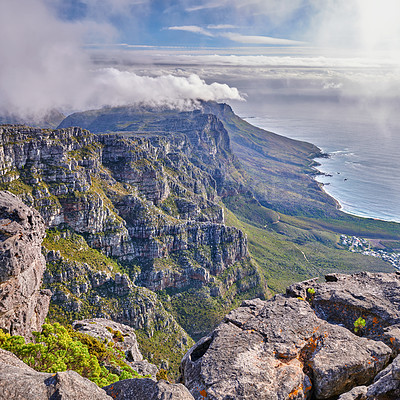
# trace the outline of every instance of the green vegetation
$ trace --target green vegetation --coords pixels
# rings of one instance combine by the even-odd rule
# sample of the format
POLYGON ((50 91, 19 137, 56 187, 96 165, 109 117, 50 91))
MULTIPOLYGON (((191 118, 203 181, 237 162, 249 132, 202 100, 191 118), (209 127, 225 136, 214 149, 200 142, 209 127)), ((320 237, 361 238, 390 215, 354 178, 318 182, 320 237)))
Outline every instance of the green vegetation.
MULTIPOLYGON (((47 230, 42 246, 48 251, 59 251, 61 256, 71 261, 88 264, 93 270, 113 272, 124 272, 122 266, 112 259, 103 254, 97 250, 91 248, 82 236, 77 234, 69 229, 58 229, 54 228, 47 230)), ((52 269, 56 268, 56 264, 53 264, 48 267, 52 269)))
POLYGON ((326 274, 334 272, 351 273, 365 270, 373 272, 392 272, 393 268, 390 264, 375 258, 349 252, 337 245, 339 237, 336 233, 326 230, 320 230, 315 227, 300 224, 295 216, 288 218, 279 213, 279 222, 268 222, 269 211, 259 203, 252 205, 252 213, 255 222, 250 221, 246 212, 242 213, 238 203, 228 198, 223 200, 226 205, 225 214, 227 225, 238 227, 247 234, 249 250, 254 262, 258 264, 272 292, 279 293, 284 292, 286 287, 292 283, 316 277, 322 277, 326 274))
POLYGON ((63 327, 59 324, 43 324, 41 332, 33 332, 33 341, 25 344, 25 339, 21 336, 13 336, 0 330, 0 347, 13 353, 36 371, 52 373, 69 370, 73 370, 94 382, 101 387, 108 385, 119 380, 142 377, 123 361, 124 357, 123 353, 117 349, 114 343, 104 343, 88 335, 63 327), (110 373, 111 369, 119 374, 110 373))
POLYGON ((191 339, 187 340, 182 337, 182 333, 179 329, 174 331, 170 328, 168 329, 155 331, 151 337, 149 333, 142 330, 136 330, 136 334, 140 350, 144 357, 156 365, 163 366, 166 364, 165 370, 166 369, 171 379, 177 379, 179 375, 179 366, 183 356, 186 352, 195 342, 191 339))
POLYGON ((361 317, 359 317, 354 323, 354 332, 357 333, 365 327, 366 323, 365 319, 364 319, 361 317))

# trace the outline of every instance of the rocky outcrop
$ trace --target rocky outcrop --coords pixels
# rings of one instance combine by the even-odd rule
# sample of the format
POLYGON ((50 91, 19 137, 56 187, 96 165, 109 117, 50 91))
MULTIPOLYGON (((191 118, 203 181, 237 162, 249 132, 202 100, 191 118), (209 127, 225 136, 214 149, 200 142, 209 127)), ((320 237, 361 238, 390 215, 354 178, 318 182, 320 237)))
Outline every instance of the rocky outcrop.
POLYGON ((47 314, 51 293, 46 290, 41 290, 42 277, 46 266, 45 260, 41 252, 41 244, 45 234, 45 227, 43 219, 37 211, 28 207, 17 197, 8 192, 1 191, 0 196, 0 327, 14 335, 21 335, 25 337, 30 337, 32 331, 39 330, 47 314))
POLYGON ((79 332, 84 333, 97 338, 102 341, 115 342, 118 348, 125 353, 127 359, 131 361, 142 361, 143 357, 139 350, 135 332, 132 328, 126 325, 122 324, 102 318, 91 318, 93 319, 82 320, 73 322, 72 327, 79 332))
POLYGON ((113 397, 109 396, 101 389, 97 385, 73 371, 59 372, 55 374, 37 372, 28 366, 11 353, 4 350, 0 349, 0 399, 43 400, 57 399, 62 400, 109 400, 113 397))
POLYGON ((126 325, 102 318, 94 318, 85 320, 74 321, 72 325, 75 330, 87 334, 96 338, 103 342, 108 342, 115 343, 114 346, 125 354, 125 362, 141 375, 144 376, 150 375, 152 379, 156 379, 158 369, 155 365, 150 363, 146 360, 143 360, 143 356, 139 349, 136 337, 135 330, 126 325))
POLYGON ((398 352, 398 318, 400 299, 400 274, 381 274, 362 273, 349 276, 336 274, 327 276, 325 284, 313 280, 296 284, 288 288, 286 295, 278 295, 266 302, 259 300, 245 301, 240 308, 231 312, 212 334, 200 340, 185 356, 181 363, 182 382, 188 387, 195 399, 203 399, 206 393, 208 399, 330 399, 342 394, 341 400, 358 399, 398 399, 399 388, 398 358, 387 367, 391 360, 398 352), (356 328, 355 322, 360 317, 366 321, 356 328))
POLYGON ((339 400, 394 400, 400 398, 400 355, 390 365, 376 376, 373 383, 369 387, 363 386, 356 387, 349 392, 344 394, 339 397, 339 400))
POLYGON ((109 396, 116 400, 193 400, 193 397, 187 389, 181 384, 174 384, 161 380, 157 382, 149 379, 127 379, 129 380, 120 381, 103 388, 109 396))

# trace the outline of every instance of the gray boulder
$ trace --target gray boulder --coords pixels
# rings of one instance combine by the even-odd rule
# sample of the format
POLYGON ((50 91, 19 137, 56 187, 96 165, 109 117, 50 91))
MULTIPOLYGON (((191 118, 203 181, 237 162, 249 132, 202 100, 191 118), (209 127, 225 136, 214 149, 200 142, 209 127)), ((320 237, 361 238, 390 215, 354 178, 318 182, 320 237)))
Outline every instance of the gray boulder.
POLYGON ((326 282, 320 284, 314 280, 294 284, 287 289, 287 294, 295 297, 299 296, 310 300, 317 316, 333 324, 339 324, 352 331, 354 330, 354 322, 361 316, 365 321, 365 327, 360 330, 359 335, 376 340, 382 340, 393 349, 393 355, 397 355, 400 350, 400 272, 390 273, 374 273, 363 272, 352 275, 338 274, 326 275, 326 282), (306 291, 311 287, 316 291, 312 296, 306 291))
POLYGON ((37 372, 28 366, 11 353, 4 350, 0 349, 0 398, 12 400, 79 400, 107 400, 112 399, 105 392, 92 382, 73 371, 59 372, 55 374, 37 372))
POLYGON ((339 397, 339 400, 396 400, 400 399, 400 356, 398 356, 387 368, 382 371, 375 377, 374 381, 370 386, 366 387, 365 386, 357 387, 339 397))
POLYGON ((32 331, 40 330, 48 311, 51 294, 50 290, 41 290, 42 277, 46 266, 45 259, 41 252, 41 244, 45 234, 45 227, 43 219, 37 211, 27 206, 16 196, 8 192, 0 191, 0 327, 14 335, 21 335, 28 338, 32 331))
POLYGON ((193 400, 193 397, 187 389, 181 384, 174 384, 161 380, 158 383, 150 379, 129 379, 120 381, 103 388, 109 396, 116 400, 193 400))
POLYGON ((278 295, 266 302, 260 300, 245 301, 240 308, 230 313, 211 335, 202 339, 186 354, 181 363, 182 381, 192 394, 196 400, 209 399, 257 399, 261 400, 300 399, 307 399, 313 396, 317 399, 327 399, 348 391, 353 387, 370 383, 376 374, 387 365, 392 350, 384 343, 357 336, 342 326, 330 324, 316 316, 309 303, 305 300, 278 295))
POLYGON ((134 329, 126 325, 102 318, 93 318, 84 320, 74 321, 72 325, 74 329, 78 331, 102 340, 100 341, 106 340, 109 342, 115 342, 117 347, 121 350, 125 352, 128 361, 137 362, 142 361, 143 357, 138 347, 135 331, 134 329))

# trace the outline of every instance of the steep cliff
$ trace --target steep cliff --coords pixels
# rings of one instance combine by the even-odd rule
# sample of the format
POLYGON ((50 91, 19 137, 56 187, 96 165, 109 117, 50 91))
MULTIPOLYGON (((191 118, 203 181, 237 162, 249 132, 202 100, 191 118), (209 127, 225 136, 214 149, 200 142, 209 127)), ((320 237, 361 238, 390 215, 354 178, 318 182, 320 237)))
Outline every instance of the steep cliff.
MULTIPOLYGON (((190 299, 206 298, 205 303, 218 308, 219 319, 239 296, 263 295, 266 285, 248 256, 246 237, 239 229, 225 226, 223 210, 219 204, 218 191, 222 181, 217 179, 217 166, 230 165, 229 141, 220 125, 211 118, 201 119, 196 134, 101 135, 96 135, 79 128, 43 130, 20 126, 4 126, 0 128, 0 186, 15 193, 41 213, 49 230, 44 244, 47 266, 45 286, 53 291, 50 316, 65 322, 93 316, 111 318, 142 330, 143 336, 139 337, 147 355, 154 353, 152 349, 162 337, 173 338, 169 356, 156 356, 153 362, 161 363, 163 358, 176 357, 175 363, 190 343, 190 339, 175 321, 170 313, 178 317, 181 306, 178 301, 171 306, 167 296, 162 296, 165 308, 152 291, 172 290, 174 296, 193 288, 198 291, 190 299)), ((202 335, 214 326, 203 314, 204 327, 195 334, 202 335)), ((190 315, 181 321, 189 331, 194 315, 190 315)))
POLYGON ((0 328, 14 335, 19 335, 30 337, 32 331, 39 330, 47 314, 51 293, 46 290, 41 290, 42 279, 46 264, 41 251, 41 245, 45 232, 44 221, 37 211, 28 207, 17 197, 10 193, 1 191, 0 196, 0 328))

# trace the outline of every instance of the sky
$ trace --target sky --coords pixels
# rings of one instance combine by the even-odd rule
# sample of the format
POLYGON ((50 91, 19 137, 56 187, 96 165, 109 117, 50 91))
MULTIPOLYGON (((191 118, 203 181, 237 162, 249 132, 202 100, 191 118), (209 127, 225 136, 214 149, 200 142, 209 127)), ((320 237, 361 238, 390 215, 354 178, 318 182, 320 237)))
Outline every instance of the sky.
POLYGON ((392 104, 397 103, 400 90, 400 1, 394 0, 120 0, 1 0, 0 5, 0 112, 29 116, 41 115, 54 108, 66 113, 109 105, 142 104, 186 108, 191 107, 199 99, 231 102, 235 104, 255 104, 260 100, 277 102, 303 98, 308 101, 363 101, 374 103, 389 99, 392 104))

